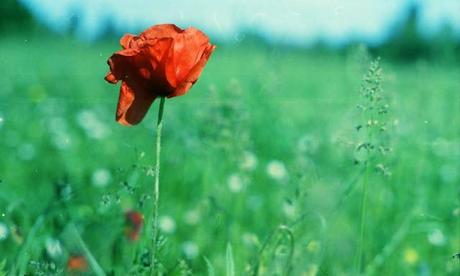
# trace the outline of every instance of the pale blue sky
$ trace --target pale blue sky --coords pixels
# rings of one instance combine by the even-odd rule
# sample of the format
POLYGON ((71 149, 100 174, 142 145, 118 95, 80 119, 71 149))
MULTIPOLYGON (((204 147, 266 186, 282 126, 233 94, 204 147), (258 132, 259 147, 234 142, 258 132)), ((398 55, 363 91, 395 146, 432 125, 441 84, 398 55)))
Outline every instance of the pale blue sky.
POLYGON ((68 28, 71 17, 77 13, 80 24, 77 32, 82 38, 91 40, 97 37, 102 30, 103 22, 110 17, 118 31, 125 32, 160 23, 171 22, 183 27, 192 25, 203 29, 215 38, 231 41, 238 41, 243 33, 249 30, 258 32, 268 39, 284 43, 307 44, 320 38, 334 44, 345 42, 351 38, 357 38, 373 43, 382 41, 404 12, 411 1, 421 3, 421 15, 420 28, 428 34, 446 22, 451 23, 457 33, 460 33, 460 0, 264 0, 182 0, 170 1, 136 0, 21 0, 45 24, 58 31, 64 31, 68 28))

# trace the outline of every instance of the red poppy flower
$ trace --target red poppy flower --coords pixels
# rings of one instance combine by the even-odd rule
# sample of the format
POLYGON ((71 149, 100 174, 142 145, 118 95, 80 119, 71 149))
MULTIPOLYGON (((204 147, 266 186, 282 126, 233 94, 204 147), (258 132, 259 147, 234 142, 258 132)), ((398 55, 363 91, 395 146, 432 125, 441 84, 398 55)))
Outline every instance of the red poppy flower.
POLYGON ((74 256, 70 256, 67 262, 67 268, 69 271, 80 272, 84 272, 88 270, 88 264, 84 256, 78 255, 72 255, 74 256))
POLYGON ((185 94, 198 79, 209 57, 215 48, 209 41, 208 37, 198 29, 190 28, 183 30, 173 24, 155 25, 138 35, 126 34, 121 38, 120 43, 123 49, 114 53, 108 60, 110 71, 104 79, 113 84, 122 81, 116 115, 116 120, 123 125, 134 125, 139 123, 144 117, 155 98, 162 96, 169 98, 185 94))
POLYGON ((125 213, 126 224, 125 233, 126 237, 132 241, 136 241, 139 237, 139 235, 143 225, 143 220, 144 220, 143 216, 140 212, 136 211, 129 211, 125 213))

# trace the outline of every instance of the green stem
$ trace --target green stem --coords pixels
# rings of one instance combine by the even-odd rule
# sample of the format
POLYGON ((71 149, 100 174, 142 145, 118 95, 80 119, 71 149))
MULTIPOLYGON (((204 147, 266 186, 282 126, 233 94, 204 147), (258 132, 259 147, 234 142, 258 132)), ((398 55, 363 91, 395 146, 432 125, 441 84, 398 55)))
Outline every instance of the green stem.
POLYGON ((76 241, 83 252, 89 263, 95 275, 99 276, 103 276, 107 275, 105 273, 94 257, 91 252, 88 248, 86 244, 81 237, 81 236, 74 223, 71 222, 69 225, 70 229, 75 237, 76 241))
POLYGON ((358 276, 361 272, 362 263, 363 255, 364 241, 365 227, 367 207, 367 202, 368 188, 367 190, 368 183, 369 167, 369 163, 368 165, 369 160, 367 160, 365 173, 363 181, 363 189, 361 201, 361 205, 360 226, 360 234, 359 239, 358 248, 355 265, 356 263, 355 271, 358 276))
POLYGON ((25 240, 24 246, 21 249, 18 255, 18 260, 17 262, 18 266, 13 267, 12 275, 15 275, 16 273, 17 268, 19 267, 19 274, 17 275, 24 275, 26 274, 27 266, 29 258, 31 244, 35 237, 38 231, 43 225, 45 221, 45 214, 42 214, 36 219, 25 240))
POLYGON ((160 192, 159 188, 160 182, 160 167, 161 145, 161 140, 162 126, 165 97, 161 97, 160 102, 158 116, 157 124, 156 143, 156 154, 155 177, 154 181, 153 202, 153 218, 152 225, 153 233, 151 263, 151 275, 154 275, 155 271, 155 265, 157 252, 158 242, 158 236, 159 232, 158 221, 159 198, 160 192))

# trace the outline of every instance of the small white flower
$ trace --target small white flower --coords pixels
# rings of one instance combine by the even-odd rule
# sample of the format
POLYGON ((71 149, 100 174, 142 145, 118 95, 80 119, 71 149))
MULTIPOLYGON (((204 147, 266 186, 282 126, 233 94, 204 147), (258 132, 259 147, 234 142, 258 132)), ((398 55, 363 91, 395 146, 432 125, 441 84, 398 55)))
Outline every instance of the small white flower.
POLYGON ((259 245, 259 241, 256 235, 255 234, 246 232, 242 236, 243 243, 247 246, 250 246, 259 245))
POLYGON ((8 237, 9 231, 8 227, 7 226, 7 225, 1 222, 0 223, 0 241, 3 240, 4 240, 8 237))
POLYGON ((31 144, 22 144, 18 149, 18 157, 23 160, 30 160, 34 158, 35 156, 35 147, 31 144))
POLYGON ((446 240, 444 235, 442 231, 439 229, 434 229, 428 236, 428 240, 431 244, 436 246, 440 246, 444 245, 446 240))
POLYGON ((45 246, 47 254, 52 258, 56 258, 63 254, 61 253, 63 252, 61 244, 59 240, 51 238, 47 238, 45 242, 45 246))
POLYGON ((258 161, 256 156, 254 153, 247 151, 246 150, 243 154, 242 160, 240 166, 241 169, 247 171, 252 171, 257 167, 258 161))
POLYGON ((159 218, 159 226, 162 231, 163 232, 167 234, 171 234, 175 232, 176 227, 176 223, 172 217, 168 216, 163 216, 159 218))
POLYGON ((286 216, 286 217, 290 218, 294 218, 296 214, 297 211, 295 206, 294 205, 287 202, 284 202, 283 207, 283 211, 286 216))
POLYGON ((182 244, 182 250, 185 256, 190 259, 193 259, 197 257, 199 253, 199 249, 197 245, 192 241, 187 241, 182 244))
POLYGON ((111 175, 109 171, 106 169, 97 169, 97 170, 93 172, 91 179, 92 182, 94 186, 102 188, 108 185, 111 179, 111 175))
POLYGON ((52 139, 52 141, 55 147, 60 150, 64 150, 70 147, 71 143, 70 135, 68 133, 67 128, 68 130, 67 123, 64 119, 60 117, 55 117, 57 118, 50 119, 48 123, 48 129, 51 133, 52 139))
POLYGON ((231 192, 236 193, 240 192, 243 188, 243 182, 242 178, 239 175, 235 174, 231 174, 233 175, 230 175, 227 181, 228 186, 231 192))
POLYGON ((69 148, 71 144, 71 141, 70 136, 65 133, 56 133, 52 140, 55 147, 61 150, 64 150, 69 148))
POLYGON ((274 160, 269 162, 266 168, 266 173, 267 171, 268 176, 274 179, 279 181, 285 179, 287 176, 287 171, 285 166, 282 162, 277 160, 274 160))
POLYGON ((460 216, 460 208, 455 208, 452 213, 455 217, 456 217, 460 216))
POLYGON ((195 225, 199 222, 201 218, 200 217, 200 212, 197 210, 190 210, 186 212, 184 218, 185 222, 190 225, 195 225))
POLYGON ((99 120, 97 116, 93 111, 89 110, 83 110, 78 113, 76 118, 77 122, 80 126, 85 132, 88 137, 96 139, 101 139, 106 137, 110 132, 109 128, 103 123, 99 120))
POLYGON ((1 115, 0 118, 0 130, 4 124, 4 119, 1 115))

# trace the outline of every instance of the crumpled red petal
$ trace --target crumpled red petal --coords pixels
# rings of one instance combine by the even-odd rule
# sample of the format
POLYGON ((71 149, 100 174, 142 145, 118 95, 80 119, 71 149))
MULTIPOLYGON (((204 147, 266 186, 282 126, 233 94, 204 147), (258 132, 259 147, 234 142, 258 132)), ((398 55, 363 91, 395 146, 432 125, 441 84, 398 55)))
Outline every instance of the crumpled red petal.
POLYGON ((132 47, 131 42, 135 40, 137 37, 136 35, 130 34, 125 34, 120 40, 120 45, 124 48, 122 49, 127 49, 131 47, 132 47))
POLYGON ((137 87, 134 89, 127 84, 127 82, 123 81, 120 90, 119 100, 117 105, 116 120, 121 124, 127 126, 135 125, 139 123, 145 116, 152 103, 156 97, 151 93, 140 87, 137 87))
POLYGON ((174 93, 171 94, 167 97, 172 97, 179 96, 185 94, 198 79, 208 60, 213 51, 214 51, 215 47, 214 45, 208 45, 203 52, 199 60, 189 72, 188 74, 182 81, 175 90, 174 93))
POLYGON ((147 40, 147 39, 162 38, 166 37, 175 38, 178 34, 183 32, 183 30, 173 24, 160 24, 151 27, 146 30, 140 34, 140 37, 147 40))
POLYGON ((175 75, 178 82, 179 83, 186 78, 190 71, 200 60, 204 52, 209 44, 209 40, 207 36, 203 33, 197 29, 193 28, 188 28, 183 32, 175 37, 174 42, 174 59, 173 59, 175 70, 175 75))

